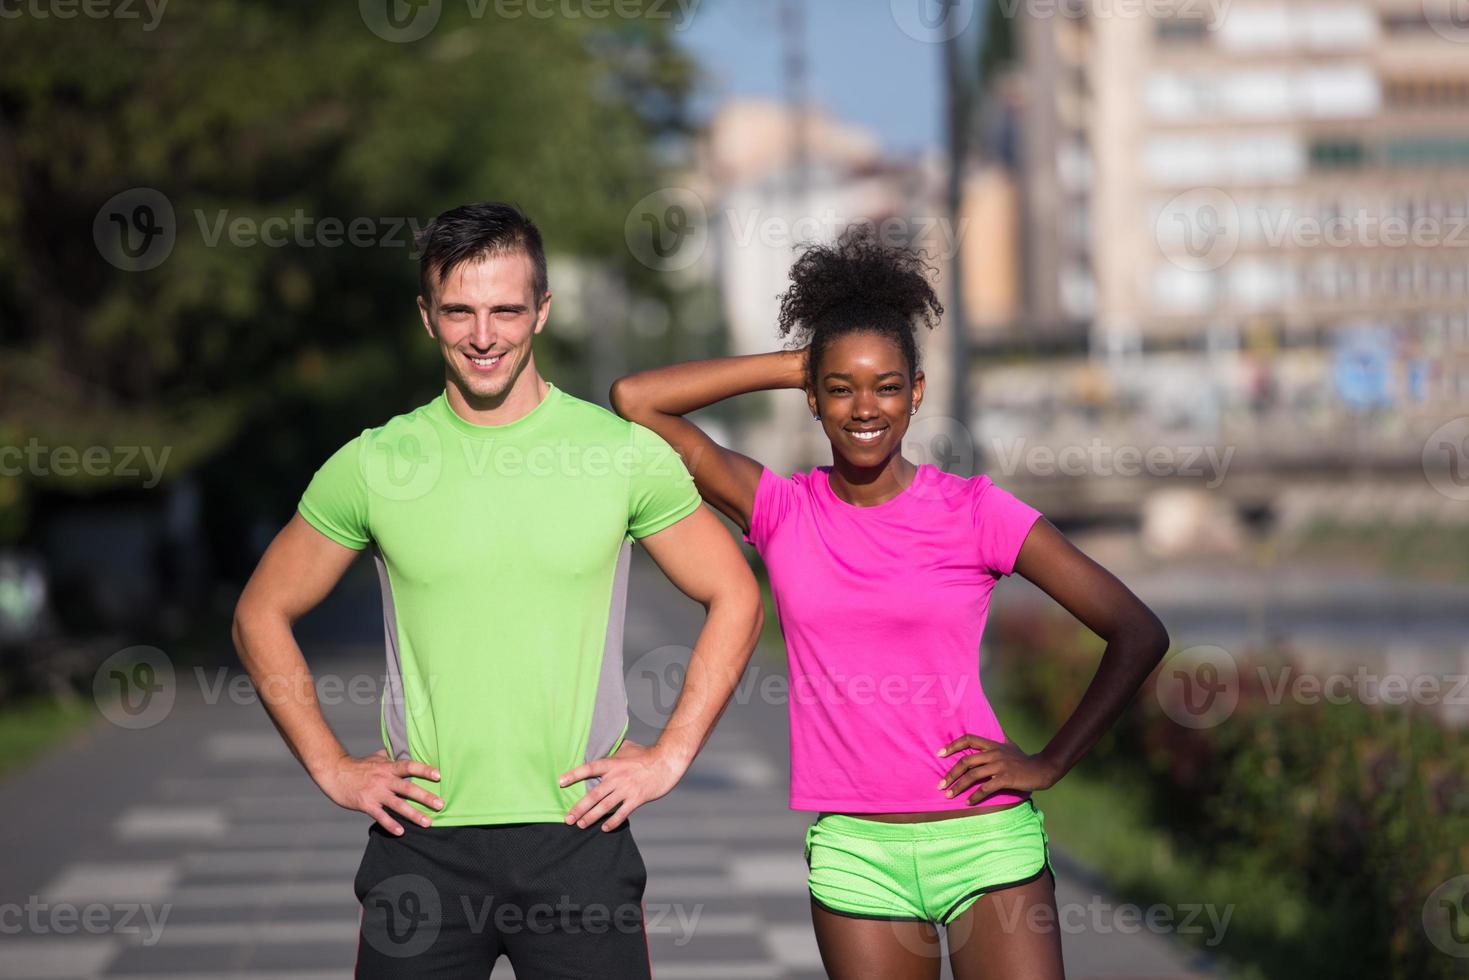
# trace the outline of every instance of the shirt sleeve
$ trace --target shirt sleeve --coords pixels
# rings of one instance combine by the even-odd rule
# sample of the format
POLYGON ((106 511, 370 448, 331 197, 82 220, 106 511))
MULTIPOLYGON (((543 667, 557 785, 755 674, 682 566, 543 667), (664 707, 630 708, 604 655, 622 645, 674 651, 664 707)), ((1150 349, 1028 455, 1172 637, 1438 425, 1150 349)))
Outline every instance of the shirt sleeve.
POLYGON ((637 423, 629 423, 631 453, 628 493, 628 534, 635 539, 643 538, 674 524, 696 511, 702 502, 693 480, 679 455, 660 435, 637 423))
POLYGON ((353 550, 363 550, 371 540, 368 524, 368 494, 360 459, 363 437, 359 436, 346 444, 330 457, 314 475, 298 505, 298 511, 307 522, 330 539, 353 550))
POLYGON ((762 466, 753 504, 749 532, 743 535, 743 540, 755 547, 757 551, 762 551, 775 529, 786 517, 789 512, 795 484, 791 479, 781 477, 773 471, 762 466))
POLYGON ((987 476, 979 478, 975 498, 975 521, 982 564, 999 578, 1013 573, 1016 559, 1031 528, 1042 515, 1038 510, 996 485, 987 476))

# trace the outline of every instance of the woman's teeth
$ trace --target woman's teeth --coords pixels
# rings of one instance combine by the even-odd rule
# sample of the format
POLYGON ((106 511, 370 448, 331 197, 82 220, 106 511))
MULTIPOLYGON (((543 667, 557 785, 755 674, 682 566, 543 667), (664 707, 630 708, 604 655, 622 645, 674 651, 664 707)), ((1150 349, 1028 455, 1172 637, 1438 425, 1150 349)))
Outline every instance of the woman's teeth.
POLYGON ((874 441, 880 437, 883 430, 875 430, 877 431, 865 432, 852 431, 852 435, 860 441, 874 441))

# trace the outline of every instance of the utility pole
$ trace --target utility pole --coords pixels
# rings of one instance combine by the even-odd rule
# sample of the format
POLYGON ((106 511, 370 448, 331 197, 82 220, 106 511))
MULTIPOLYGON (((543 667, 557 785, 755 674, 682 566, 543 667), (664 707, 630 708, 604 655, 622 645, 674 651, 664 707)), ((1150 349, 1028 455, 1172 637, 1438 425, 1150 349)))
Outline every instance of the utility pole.
POLYGON ((808 187, 809 177, 809 150, 806 40, 804 0, 782 0, 780 11, 780 23, 783 45, 783 78, 785 99, 790 117, 792 152, 790 176, 791 208, 793 214, 802 208, 808 187))
MULTIPOLYGON (((971 60, 964 56, 965 32, 953 30, 950 24, 962 0, 938 0, 944 7, 942 25, 945 36, 943 56, 946 119, 947 179, 945 206, 954 250, 949 267, 949 293, 947 307, 952 363, 951 415, 967 429, 971 422, 970 348, 963 290, 963 243, 958 231, 962 226, 963 186, 969 147, 970 126, 978 73, 971 74, 971 60)), ((974 448, 974 464, 977 471, 981 467, 980 448, 976 440, 974 448)))

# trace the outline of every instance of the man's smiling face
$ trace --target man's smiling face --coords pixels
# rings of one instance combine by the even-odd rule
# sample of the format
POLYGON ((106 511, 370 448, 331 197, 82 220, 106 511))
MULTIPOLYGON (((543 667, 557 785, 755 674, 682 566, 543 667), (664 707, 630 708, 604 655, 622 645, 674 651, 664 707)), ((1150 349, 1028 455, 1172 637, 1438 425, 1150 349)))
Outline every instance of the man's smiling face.
POLYGON ((532 338, 542 330, 549 313, 551 294, 535 297, 532 260, 521 250, 473 258, 452 268, 434 290, 431 300, 418 299, 425 328, 439 344, 451 382, 457 385, 468 402, 497 402, 505 397, 532 357, 532 338))

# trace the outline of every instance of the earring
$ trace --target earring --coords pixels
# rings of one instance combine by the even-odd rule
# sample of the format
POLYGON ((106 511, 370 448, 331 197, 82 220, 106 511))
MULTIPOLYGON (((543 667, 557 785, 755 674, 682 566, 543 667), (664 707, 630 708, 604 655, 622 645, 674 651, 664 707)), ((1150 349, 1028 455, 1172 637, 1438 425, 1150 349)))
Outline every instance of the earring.
POLYGON ((819 414, 813 414, 812 419, 814 421, 819 421, 820 417, 819 414))
POLYGON ((912 415, 916 415, 917 409, 918 411, 917 407, 914 407, 914 408, 910 410, 910 416, 912 415))

